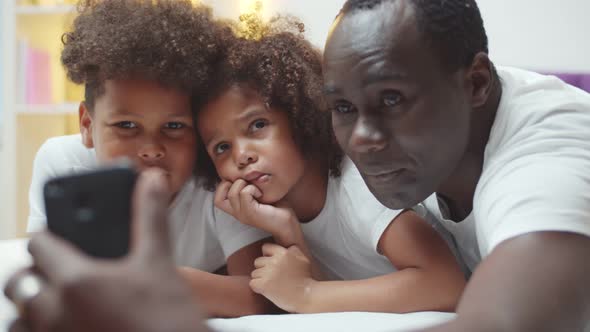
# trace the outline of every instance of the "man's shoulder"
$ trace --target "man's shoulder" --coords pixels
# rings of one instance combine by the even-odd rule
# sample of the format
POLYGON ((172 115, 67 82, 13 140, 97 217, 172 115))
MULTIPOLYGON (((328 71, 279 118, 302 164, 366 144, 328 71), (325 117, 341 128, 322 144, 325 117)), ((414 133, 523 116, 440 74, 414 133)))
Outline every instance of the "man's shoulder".
POLYGON ((568 107, 590 107, 590 94, 566 83, 557 77, 552 75, 546 75, 518 68, 498 66, 497 69, 503 89, 501 107, 512 107, 544 109, 550 110, 568 105, 568 107))

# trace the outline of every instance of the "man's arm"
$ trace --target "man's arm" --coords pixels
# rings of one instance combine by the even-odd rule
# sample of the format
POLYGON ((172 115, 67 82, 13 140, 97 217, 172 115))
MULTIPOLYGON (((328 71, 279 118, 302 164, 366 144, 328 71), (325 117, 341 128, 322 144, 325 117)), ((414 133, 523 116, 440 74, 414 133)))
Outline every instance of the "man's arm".
POLYGON ((508 240, 497 246, 475 271, 459 304, 457 319, 444 325, 423 332, 462 332, 513 331, 524 332, 583 331, 590 323, 590 238, 582 235, 562 232, 538 232, 524 235, 508 240))

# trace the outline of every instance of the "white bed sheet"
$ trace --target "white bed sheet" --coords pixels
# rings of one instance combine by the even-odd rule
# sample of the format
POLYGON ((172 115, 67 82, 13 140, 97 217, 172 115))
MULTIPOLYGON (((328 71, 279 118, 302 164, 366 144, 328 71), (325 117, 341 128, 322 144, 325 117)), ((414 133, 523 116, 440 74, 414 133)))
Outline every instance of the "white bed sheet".
MULTIPOLYGON (((291 332, 299 331, 312 332, 328 332, 332 331, 347 332, 356 332, 407 331, 423 327, 431 326, 452 319, 455 315, 446 313, 426 312, 399 315, 395 314, 369 313, 363 312, 352 312, 348 313, 313 314, 301 315, 265 315, 249 316, 233 319, 211 319, 207 322, 212 329, 222 332, 291 332)), ((27 240, 23 239, 0 241, 0 287, 3 289, 8 277, 16 270, 29 264, 31 260, 26 248, 27 240)), ((4 296, 0 294, 0 332, 5 332, 16 314, 14 308, 4 296)))

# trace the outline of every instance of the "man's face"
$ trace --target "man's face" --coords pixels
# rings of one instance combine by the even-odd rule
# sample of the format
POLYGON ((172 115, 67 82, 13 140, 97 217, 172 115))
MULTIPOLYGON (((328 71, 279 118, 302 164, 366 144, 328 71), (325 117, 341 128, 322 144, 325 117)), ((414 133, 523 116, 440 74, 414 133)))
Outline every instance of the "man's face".
POLYGON ((369 188, 382 204, 395 209, 409 208, 431 195, 456 168, 466 149, 469 135, 470 107, 463 69, 451 73, 443 67, 441 62, 418 30, 412 6, 405 1, 385 2, 371 10, 350 13, 337 19, 326 44, 324 58, 325 89, 332 113, 334 131, 339 144, 356 165, 369 188))
POLYGON ((97 97, 92 114, 83 107, 81 114, 81 128, 85 145, 90 148, 95 147, 98 161, 104 164, 121 157, 126 157, 132 160, 139 172, 149 168, 160 168, 165 172, 171 192, 175 195, 192 175, 196 156, 196 133, 194 128, 189 95, 175 89, 168 88, 150 80, 111 80, 105 82, 104 93, 97 97))

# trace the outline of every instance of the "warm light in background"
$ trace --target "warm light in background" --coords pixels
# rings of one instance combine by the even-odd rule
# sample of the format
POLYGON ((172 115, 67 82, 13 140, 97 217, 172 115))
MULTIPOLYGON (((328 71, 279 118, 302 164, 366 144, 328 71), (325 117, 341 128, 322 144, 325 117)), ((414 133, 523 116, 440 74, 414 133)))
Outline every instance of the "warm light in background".
POLYGON ((265 0, 238 0, 239 10, 240 14, 248 13, 252 13, 257 11, 257 6, 261 6, 260 7, 259 13, 263 19, 269 19, 270 15, 270 12, 268 4, 269 1, 265 0))

